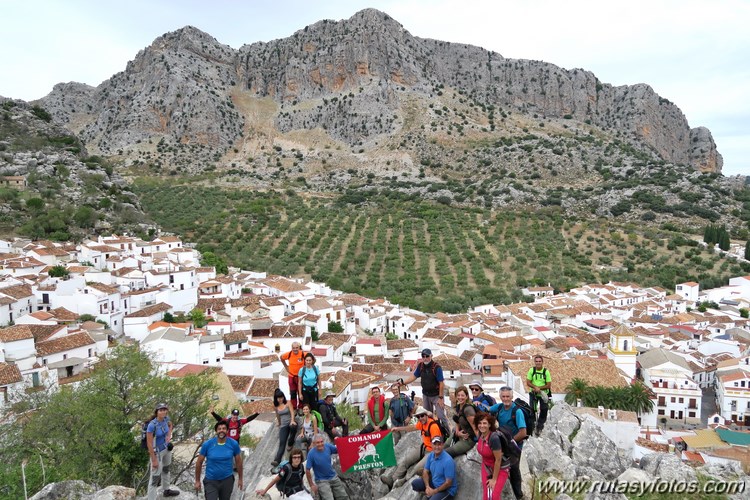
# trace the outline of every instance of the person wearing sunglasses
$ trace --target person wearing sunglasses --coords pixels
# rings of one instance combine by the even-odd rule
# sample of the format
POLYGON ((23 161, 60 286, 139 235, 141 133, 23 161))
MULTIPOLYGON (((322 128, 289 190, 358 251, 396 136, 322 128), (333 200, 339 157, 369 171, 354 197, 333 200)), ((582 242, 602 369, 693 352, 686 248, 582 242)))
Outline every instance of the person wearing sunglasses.
POLYGON ((423 405, 426 410, 435 414, 438 419, 447 427, 451 427, 447 418, 446 419, 444 396, 445 396, 444 377, 442 368, 437 362, 432 359, 432 351, 428 348, 424 348, 421 353, 422 360, 418 364, 414 372, 406 378, 401 378, 399 381, 400 385, 406 385, 414 381, 419 377, 422 388, 422 393, 423 405))

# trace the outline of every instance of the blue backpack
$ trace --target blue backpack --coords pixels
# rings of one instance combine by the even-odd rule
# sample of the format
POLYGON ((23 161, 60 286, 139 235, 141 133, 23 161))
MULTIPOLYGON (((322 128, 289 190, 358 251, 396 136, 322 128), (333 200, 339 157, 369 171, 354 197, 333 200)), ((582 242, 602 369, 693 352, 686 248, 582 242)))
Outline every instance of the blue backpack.
POLYGON ((483 393, 479 397, 479 398, 473 401, 473 402, 477 409, 483 412, 488 413, 490 407, 496 404, 496 400, 491 396, 487 394, 483 393))

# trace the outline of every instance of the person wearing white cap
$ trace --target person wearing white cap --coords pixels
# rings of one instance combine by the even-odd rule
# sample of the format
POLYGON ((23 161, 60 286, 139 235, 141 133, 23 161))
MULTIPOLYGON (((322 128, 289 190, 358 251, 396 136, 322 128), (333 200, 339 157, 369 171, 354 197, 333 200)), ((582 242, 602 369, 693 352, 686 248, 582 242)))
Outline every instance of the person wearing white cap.
POLYGON ((427 455, 433 450, 432 441, 435 437, 442 437, 442 432, 438 423, 433 417, 432 413, 422 407, 417 407, 414 414, 417 420, 416 424, 405 426, 392 428, 392 432, 407 432, 416 430, 420 431, 423 443, 418 447, 410 447, 403 456, 399 456, 397 467, 389 473, 383 473, 380 477, 381 481, 392 488, 400 486, 404 482, 404 478, 409 468, 416 464, 415 469, 417 473, 421 474, 421 470, 424 466, 427 459, 427 455))
POLYGON ((477 409, 484 412, 488 412, 489 408, 497 403, 493 397, 483 392, 482 384, 480 380, 473 380, 468 388, 471 392, 472 400, 477 409))
POLYGON ((449 500, 455 498, 458 487, 458 483, 456 474, 455 463, 452 457, 443 451, 444 442, 441 436, 437 436, 431 439, 433 451, 428 454, 422 477, 412 481, 412 490, 423 493, 430 500, 449 500))
POLYGON ((341 426, 342 428, 341 435, 348 436, 349 432, 349 427, 348 420, 340 417, 336 409, 334 402, 335 393, 332 391, 328 391, 324 399, 320 403, 318 409, 323 421, 324 430, 332 442, 339 433, 336 429, 336 427, 341 426))

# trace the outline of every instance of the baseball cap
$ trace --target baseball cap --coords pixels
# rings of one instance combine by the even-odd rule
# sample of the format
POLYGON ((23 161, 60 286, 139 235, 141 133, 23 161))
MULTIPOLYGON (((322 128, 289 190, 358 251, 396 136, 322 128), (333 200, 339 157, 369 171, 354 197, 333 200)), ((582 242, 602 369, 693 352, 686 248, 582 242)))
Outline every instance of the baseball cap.
POLYGON ((442 443, 443 441, 442 437, 440 436, 436 436, 431 439, 431 443, 442 443))
POLYGON ((233 415, 239 415, 239 413, 240 413, 238 409, 233 409, 231 413, 233 415))
POLYGON ((325 397, 327 397, 331 396, 335 397, 335 393, 332 391, 327 391, 325 395, 325 397))
POLYGON ((432 354, 432 353, 431 349, 427 348, 426 348, 421 351, 422 356, 423 355, 427 355, 431 356, 432 354))
POLYGON ((168 409, 168 405, 166 403, 162 402, 156 405, 155 410, 157 411, 163 408, 164 408, 168 409))

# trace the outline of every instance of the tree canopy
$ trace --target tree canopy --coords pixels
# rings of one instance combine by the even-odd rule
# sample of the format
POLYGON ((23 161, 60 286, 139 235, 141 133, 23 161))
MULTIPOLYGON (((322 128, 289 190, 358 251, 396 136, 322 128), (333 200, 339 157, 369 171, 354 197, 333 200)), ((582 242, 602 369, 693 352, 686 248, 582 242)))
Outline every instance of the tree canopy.
POLYGON ((24 498, 21 476, 21 463, 27 461, 25 472, 29 493, 37 491, 43 486, 42 473, 46 474, 46 483, 68 479, 79 479, 104 487, 114 484, 145 488, 145 474, 148 455, 140 446, 141 422, 151 419, 156 402, 168 402, 174 429, 174 442, 180 442, 208 429, 210 417, 208 411, 212 393, 218 389, 212 377, 204 374, 175 379, 158 374, 149 356, 134 346, 119 346, 96 366, 91 375, 77 386, 67 385, 54 392, 41 391, 30 394, 7 410, 1 427, 3 459, 0 463, 0 484, 10 485, 9 498, 24 498))

